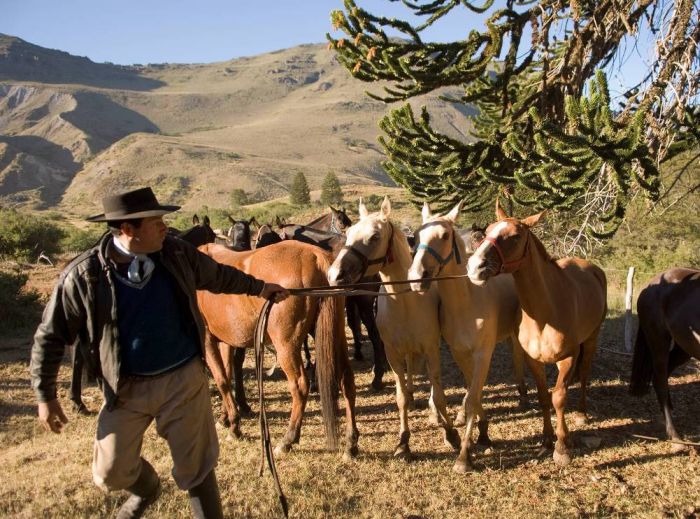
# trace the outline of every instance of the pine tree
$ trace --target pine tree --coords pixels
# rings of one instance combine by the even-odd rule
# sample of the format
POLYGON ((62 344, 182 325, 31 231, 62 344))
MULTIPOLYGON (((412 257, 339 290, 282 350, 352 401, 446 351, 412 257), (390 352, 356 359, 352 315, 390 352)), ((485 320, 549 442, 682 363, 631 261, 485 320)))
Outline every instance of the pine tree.
POLYGON ((597 237, 610 237, 622 222, 629 199, 637 191, 656 201, 661 191, 658 170, 661 163, 700 143, 700 112, 696 104, 700 80, 698 50, 700 39, 700 7, 691 0, 666 1, 662 7, 654 0, 621 0, 614 2, 554 2, 550 0, 512 1, 496 9, 492 0, 476 6, 468 0, 403 0, 404 5, 426 21, 417 27, 400 20, 375 16, 357 6, 353 0, 344 0, 345 9, 331 12, 332 25, 349 37, 335 39, 328 34, 329 46, 356 79, 368 82, 384 81, 384 95, 368 92, 369 96, 392 104, 441 89, 442 100, 477 108, 477 115, 472 117, 474 141, 453 138, 436 131, 424 106, 417 116, 409 103, 395 109, 378 123, 385 134, 379 138, 389 159, 382 165, 395 181, 407 188, 416 204, 428 200, 443 209, 463 199, 467 210, 479 210, 503 194, 518 204, 538 209, 551 208, 566 212, 574 225, 597 237), (602 69, 624 56, 626 45, 644 29, 657 37, 658 58, 643 81, 626 93, 618 111, 611 110, 607 78, 602 69), (459 7, 489 15, 483 32, 473 31, 463 40, 450 43, 424 43, 420 32, 459 7), (405 38, 389 38, 384 29, 400 32, 405 38), (531 40, 521 38, 529 31, 531 40))
POLYGON ((303 172, 299 171, 294 178, 290 190, 290 203, 293 205, 301 206, 310 204, 310 192, 306 178, 303 172))
POLYGON ((341 205, 343 202, 343 193, 338 178, 333 172, 329 172, 325 177, 322 184, 322 189, 320 197, 320 201, 322 205, 341 205))

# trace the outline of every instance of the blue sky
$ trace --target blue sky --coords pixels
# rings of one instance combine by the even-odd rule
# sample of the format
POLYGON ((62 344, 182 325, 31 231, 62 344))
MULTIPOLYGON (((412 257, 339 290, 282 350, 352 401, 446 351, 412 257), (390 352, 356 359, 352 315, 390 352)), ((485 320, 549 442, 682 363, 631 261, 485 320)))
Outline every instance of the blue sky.
MULTIPOLYGON (((237 57, 254 55, 306 43, 324 43, 326 32, 331 31, 330 12, 343 6, 342 0, 270 0, 263 2, 224 0, 139 0, 0 0, 0 32, 12 35, 41 46, 66 51, 77 56, 86 56, 96 62, 111 62, 120 64, 149 63, 203 63, 228 60, 237 57)), ((465 38, 470 29, 483 27, 480 18, 461 7, 423 33, 423 39, 431 41, 451 41, 465 38)), ((357 0, 357 4, 374 14, 410 19, 409 11, 401 3, 384 0, 357 0)), ((636 58, 623 67, 617 78, 612 77, 610 83, 612 95, 622 89, 621 83, 629 84, 641 75, 642 68, 636 58)), ((640 51, 643 55, 649 46, 644 43, 640 51)))

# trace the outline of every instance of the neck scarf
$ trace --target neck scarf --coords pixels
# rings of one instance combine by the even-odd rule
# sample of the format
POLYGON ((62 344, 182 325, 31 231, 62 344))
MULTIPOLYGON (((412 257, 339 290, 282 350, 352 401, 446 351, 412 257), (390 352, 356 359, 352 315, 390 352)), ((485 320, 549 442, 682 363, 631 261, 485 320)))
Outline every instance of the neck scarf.
POLYGON ((113 243, 116 249, 122 254, 131 258, 132 258, 129 266, 127 276, 129 281, 137 284, 146 283, 149 279, 155 267, 153 260, 145 254, 134 253, 130 251, 115 237, 113 239, 113 243))

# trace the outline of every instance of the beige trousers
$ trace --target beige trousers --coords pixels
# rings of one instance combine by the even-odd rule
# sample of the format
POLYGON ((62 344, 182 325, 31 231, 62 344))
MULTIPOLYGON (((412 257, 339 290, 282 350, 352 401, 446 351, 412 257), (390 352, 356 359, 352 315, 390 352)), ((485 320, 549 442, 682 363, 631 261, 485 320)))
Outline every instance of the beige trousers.
POLYGON ((187 490, 199 484, 216 465, 219 452, 218 438, 212 413, 208 382, 201 359, 197 357, 175 371, 150 379, 139 379, 127 378, 119 383, 119 398, 117 407, 110 412, 103 406, 98 417, 92 470, 94 482, 104 490, 126 489, 135 483, 141 471, 141 460, 140 456, 144 434, 149 425, 155 420, 157 433, 168 442, 173 462, 172 476, 180 489, 187 490))

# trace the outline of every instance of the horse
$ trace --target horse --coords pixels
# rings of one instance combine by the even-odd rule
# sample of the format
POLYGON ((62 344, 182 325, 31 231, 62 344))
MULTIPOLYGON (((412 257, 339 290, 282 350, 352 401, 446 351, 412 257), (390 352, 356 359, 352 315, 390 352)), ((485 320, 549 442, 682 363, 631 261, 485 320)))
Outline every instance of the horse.
MULTIPOLYGON (((484 286, 477 286, 466 278, 466 263, 462 254, 466 249, 461 237, 455 230, 454 226, 461 210, 461 201, 446 215, 433 215, 427 203, 423 205, 422 214, 423 225, 416 232, 418 245, 408 275, 410 279, 422 279, 431 277, 460 275, 464 278, 438 282, 440 330, 469 386, 462 408, 465 417, 466 429, 461 445, 460 452, 453 468, 456 472, 464 473, 473 468, 471 457, 472 443, 472 432, 475 420, 478 415, 479 443, 487 445, 491 443, 488 434, 488 422, 481 403, 482 393, 496 344, 502 340, 510 338, 516 365, 522 365, 523 354, 516 336, 520 314, 520 308, 512 276, 503 276, 484 286)), ((410 286, 415 291, 426 290, 432 283, 428 281, 415 281, 410 286)))
MULTIPOLYGON (((77 344, 73 346, 72 363, 73 368, 69 390, 70 399, 73 407, 76 412, 83 415, 89 415, 93 414, 85 405, 82 399, 82 383, 84 364, 84 359, 77 344)), ((192 219, 193 225, 190 229, 183 231, 173 227, 168 227, 167 232, 171 235, 187 241, 195 247, 214 241, 216 235, 211 227, 209 218, 205 215, 201 223, 197 214, 194 214, 192 219)))
MULTIPOLYGON (((654 277, 640 293, 637 302, 637 310, 639 321, 637 337, 633 356, 630 389, 631 394, 638 396, 647 394, 651 380, 665 420, 666 434, 670 440, 682 440, 673 424, 671 414, 672 407, 669 393, 668 378, 675 369, 685 363, 692 357, 700 359, 700 275, 700 270, 684 268, 672 268, 654 277)), ((680 443, 672 443, 672 452, 680 452, 686 450, 687 446, 680 443)))
MULTIPOLYGON (((315 327, 318 383, 326 437, 329 448, 337 446, 336 415, 336 388, 341 388, 345 399, 346 415, 346 439, 344 458, 354 457, 358 450, 357 443, 359 435, 355 418, 355 389, 354 376, 347 354, 342 310, 343 304, 342 298, 291 297, 272 307, 266 338, 274 345, 279 363, 287 377, 292 400, 292 406, 288 430, 274 450, 277 455, 289 452, 293 444, 299 442, 303 413, 309 393, 309 381, 303 368, 301 356, 301 344, 309 332, 315 327)), ((244 295, 216 294, 206 291, 197 291, 199 308, 206 324, 205 350, 206 358, 222 397, 233 435, 240 436, 240 420, 236 404, 231 395, 230 379, 227 375, 217 345, 222 342, 233 348, 244 348, 252 345, 255 325, 264 301, 259 298, 244 295)), ((252 251, 235 252, 214 243, 198 248, 217 262, 235 267, 260 279, 290 287, 308 287, 328 285, 326 274, 332 260, 331 255, 315 247, 292 240, 252 251)))
POLYGON ((252 250, 251 241, 251 225, 255 224, 260 227, 254 217, 252 217, 248 220, 236 220, 229 215, 227 215, 228 220, 230 221, 232 225, 227 231, 226 236, 231 245, 228 247, 235 251, 239 252, 248 250, 252 250))
MULTIPOLYGON (((388 361, 394 373, 396 384, 396 397, 400 420, 399 442, 394 453, 395 457, 408 458, 411 454, 409 445, 410 431, 408 422, 409 390, 406 374, 406 367, 412 357, 419 355, 426 359, 431 387, 431 407, 439 416, 438 423, 443 427, 445 444, 459 449, 459 436, 447 412, 447 405, 441 380, 440 351, 440 329, 438 319, 438 295, 435 289, 422 293, 411 292, 402 295, 404 288, 388 285, 383 289, 390 295, 379 298, 376 320, 385 348, 388 361)), ((330 285, 340 285, 357 282, 365 276, 378 273, 382 281, 405 281, 412 260, 411 253, 406 237, 389 219, 391 208, 388 196, 382 203, 380 212, 370 214, 360 199, 359 208, 360 220, 348 229, 346 243, 328 271, 330 285)), ((408 382, 412 376, 408 372, 408 382)))
POLYGON ((345 208, 336 209, 329 205, 330 212, 306 224, 306 227, 308 227, 320 230, 342 234, 352 225, 351 221, 344 209, 345 208))
POLYGON ((271 225, 267 224, 263 224, 259 228, 253 241, 253 248, 255 249, 264 247, 272 244, 281 242, 282 240, 278 233, 272 230, 271 225))
POLYGON ((581 384, 577 422, 587 420, 586 396, 588 379, 600 329, 607 313, 607 287, 605 274, 600 268, 587 260, 571 257, 556 260, 550 257, 544 246, 531 230, 540 220, 544 212, 520 220, 508 216, 496 202, 497 221, 487 227, 487 236, 468 261, 468 275, 475 285, 488 284, 503 277, 503 273, 512 273, 522 309, 521 319, 518 328, 518 338, 527 355, 526 359, 534 376, 544 419, 544 449, 551 448, 553 433, 550 416, 550 405, 554 406, 557 418, 556 439, 553 455, 554 462, 563 466, 571 462, 571 441, 564 415, 568 386, 577 373, 581 384), (559 373, 555 387, 550 400, 544 368, 545 363, 556 363, 559 373))
MULTIPOLYGON (((363 295, 346 297, 346 311, 348 323, 353 336, 355 360, 362 361, 364 358, 361 350, 362 340, 360 322, 365 325, 373 347, 374 357, 374 375, 371 385, 374 390, 381 390, 383 386, 382 378, 385 371, 385 362, 386 358, 382 341, 376 326, 374 311, 375 297, 363 295)), ((323 231, 303 225, 289 224, 281 224, 280 229, 280 236, 286 240, 296 240, 316 245, 332 253, 335 258, 345 244, 346 235, 327 231, 323 231)))

